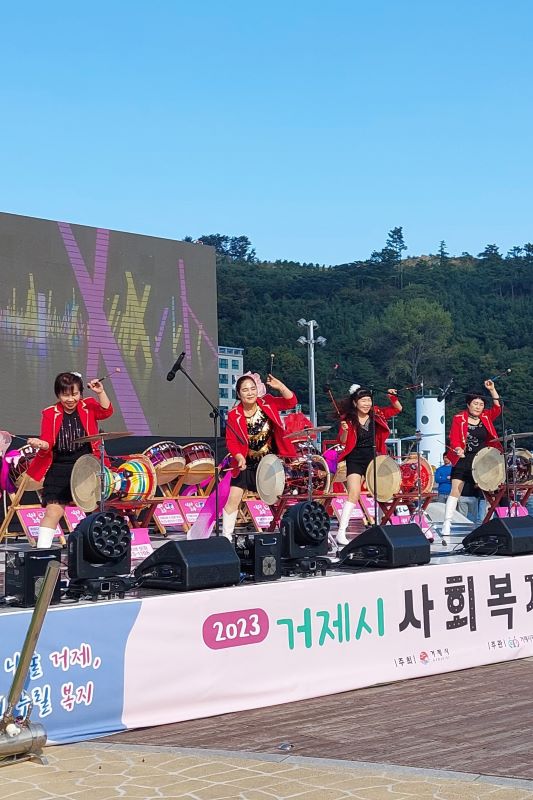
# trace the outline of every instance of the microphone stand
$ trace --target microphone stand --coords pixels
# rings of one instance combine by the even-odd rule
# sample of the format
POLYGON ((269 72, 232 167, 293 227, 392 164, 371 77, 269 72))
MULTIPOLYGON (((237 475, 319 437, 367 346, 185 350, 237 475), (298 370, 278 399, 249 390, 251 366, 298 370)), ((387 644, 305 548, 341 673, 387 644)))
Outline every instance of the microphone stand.
MULTIPOLYGON (((504 469, 505 478, 506 494, 508 505, 508 511, 509 519, 511 516, 511 490, 509 478, 509 472, 507 466, 507 452, 509 436, 505 422, 504 403, 500 394, 499 398, 500 402, 503 449, 504 469)), ((516 499, 516 471, 513 471, 514 481, 513 504, 516 499)), ((516 467, 515 441, 513 438, 513 450, 512 465, 516 467)), ((515 516, 517 512, 517 509, 515 509, 515 516)))
POLYGON ((381 511, 378 501, 378 488, 377 465, 377 455, 376 432, 375 416, 374 395, 374 387, 370 385, 369 389, 371 394, 372 412, 371 422, 372 432, 373 464, 374 501, 375 505, 374 525, 379 525, 381 515, 380 511, 381 511))
POLYGON ((180 363, 176 371, 182 372, 185 376, 207 403, 211 410, 209 416, 213 419, 214 441, 214 471, 215 511, 215 535, 220 536, 219 515, 219 495, 218 491, 219 485, 219 479, 218 440, 218 422, 220 415, 218 407, 214 405, 204 392, 193 379, 180 363))

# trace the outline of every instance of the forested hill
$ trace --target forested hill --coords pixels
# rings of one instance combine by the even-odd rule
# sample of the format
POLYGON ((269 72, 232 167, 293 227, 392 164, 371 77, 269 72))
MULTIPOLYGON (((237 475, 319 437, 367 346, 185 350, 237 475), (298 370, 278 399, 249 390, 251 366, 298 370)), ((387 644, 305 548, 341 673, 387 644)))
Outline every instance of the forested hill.
MULTIPOLYGON (((329 422, 332 408, 323 390, 336 363, 340 365, 332 387, 337 398, 346 392, 350 383, 375 384, 378 403, 386 400, 383 390, 392 385, 399 388, 424 381, 425 387, 440 387, 454 377, 456 392, 447 406, 447 417, 464 407, 463 392, 481 387, 484 379, 511 367, 511 375, 496 383, 507 403, 507 425, 516 431, 533 430, 533 339, 531 322, 533 307, 533 244, 516 247, 503 257, 495 245, 489 245, 477 256, 449 257, 443 241, 438 255, 402 259, 401 228, 392 230, 385 249, 373 253, 368 261, 325 267, 287 262, 265 263, 257 261, 254 251, 246 246, 236 257, 218 249, 218 307, 220 344, 245 348, 245 368, 265 374, 272 352, 275 356, 274 373, 295 390, 307 410, 307 348, 297 343, 298 337, 307 332, 296 323, 301 318, 317 320, 319 327, 316 334, 327 338, 326 346, 315 348, 317 406, 320 424, 329 422)), ((414 394, 408 391, 401 395, 406 411, 397 421, 401 434, 411 433, 414 423, 414 394)), ((235 241, 249 243, 245 236, 235 241)))

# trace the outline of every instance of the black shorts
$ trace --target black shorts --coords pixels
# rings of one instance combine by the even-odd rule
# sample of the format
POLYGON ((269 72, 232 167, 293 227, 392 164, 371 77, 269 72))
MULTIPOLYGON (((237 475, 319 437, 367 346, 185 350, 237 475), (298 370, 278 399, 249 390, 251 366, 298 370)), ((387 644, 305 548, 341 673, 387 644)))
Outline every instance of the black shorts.
POLYGON ((373 458, 373 451, 364 449, 358 450, 356 448, 348 454, 346 460, 347 476, 353 474, 357 474, 363 477, 365 477, 367 469, 373 458))

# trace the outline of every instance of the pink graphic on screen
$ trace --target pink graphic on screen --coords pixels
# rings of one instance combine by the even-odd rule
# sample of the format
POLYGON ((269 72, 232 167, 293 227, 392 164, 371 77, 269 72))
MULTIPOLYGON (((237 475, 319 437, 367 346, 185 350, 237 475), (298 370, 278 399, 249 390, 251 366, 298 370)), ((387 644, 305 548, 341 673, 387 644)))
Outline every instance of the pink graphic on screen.
POLYGON ((104 310, 105 288, 108 256, 109 230, 97 229, 96 247, 93 279, 91 279, 69 223, 58 222, 58 227, 82 297, 85 303, 89 319, 87 331, 87 342, 88 346, 86 372, 87 376, 97 376, 100 355, 108 372, 112 373, 110 377, 115 391, 126 426, 138 435, 149 435, 151 431, 138 396, 104 310), (121 371, 116 373, 112 372, 117 368, 121 371))

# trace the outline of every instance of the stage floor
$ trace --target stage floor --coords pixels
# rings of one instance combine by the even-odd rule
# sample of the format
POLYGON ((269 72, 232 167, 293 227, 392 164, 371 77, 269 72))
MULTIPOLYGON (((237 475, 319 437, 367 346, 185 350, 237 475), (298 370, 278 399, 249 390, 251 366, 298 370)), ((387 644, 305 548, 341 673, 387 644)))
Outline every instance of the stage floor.
MULTIPOLYGON (((431 545, 431 559, 430 564, 437 565, 470 561, 475 557, 454 552, 461 548, 462 539, 473 529, 473 525, 455 525, 451 535, 447 540, 447 547, 441 546, 441 539, 437 536, 435 540, 431 545)), ((0 547, 0 597, 4 596, 5 554, 11 543, 22 543, 27 541, 23 536, 8 542, 4 541, 0 547)), ((139 588, 128 592, 126 597, 130 599, 139 599, 175 593, 162 590, 146 589, 139 588)), ((179 533, 171 533, 166 537, 156 534, 151 537, 151 543, 154 548, 158 547, 170 540, 185 540, 185 534, 179 533)), ((326 576, 319 575, 305 580, 320 580, 332 575, 338 576, 340 574, 350 575, 356 572, 386 572, 390 570, 362 569, 341 572, 333 570, 329 571, 326 576)), ((76 602, 70 600, 61 602, 61 606, 95 605, 91 600, 83 600, 76 602)), ((61 579, 65 584, 67 580, 66 561, 66 550, 64 547, 62 557, 61 579)), ((18 607, 14 606, 0 605, 0 614, 11 612, 18 607)), ((293 577, 281 577, 280 582, 303 580, 300 576, 293 577)), ((136 566, 141 561, 133 561, 132 568, 136 566)), ((335 561, 334 554, 327 555, 335 561)), ((350 531, 349 538, 356 538, 350 531)), ((250 586, 250 582, 246 581, 243 585, 250 586)), ((250 529, 248 533, 254 533, 254 529, 250 529)), ((99 599, 98 603, 107 602, 99 599)))

